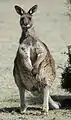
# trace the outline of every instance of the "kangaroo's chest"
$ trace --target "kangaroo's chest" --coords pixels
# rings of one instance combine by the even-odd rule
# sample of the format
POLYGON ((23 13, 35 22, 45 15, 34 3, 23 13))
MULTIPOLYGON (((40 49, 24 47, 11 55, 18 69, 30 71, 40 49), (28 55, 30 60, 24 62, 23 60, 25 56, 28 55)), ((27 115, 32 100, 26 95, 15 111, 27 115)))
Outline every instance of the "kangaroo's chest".
POLYGON ((25 50, 26 51, 28 56, 30 57, 32 64, 36 61, 37 57, 36 48, 36 40, 35 40, 31 37, 30 39, 30 36, 28 41, 27 38, 24 42, 24 46, 25 50))
POLYGON ((32 62, 33 65, 36 60, 37 58, 36 48, 32 47, 31 49, 30 47, 30 58, 32 62))

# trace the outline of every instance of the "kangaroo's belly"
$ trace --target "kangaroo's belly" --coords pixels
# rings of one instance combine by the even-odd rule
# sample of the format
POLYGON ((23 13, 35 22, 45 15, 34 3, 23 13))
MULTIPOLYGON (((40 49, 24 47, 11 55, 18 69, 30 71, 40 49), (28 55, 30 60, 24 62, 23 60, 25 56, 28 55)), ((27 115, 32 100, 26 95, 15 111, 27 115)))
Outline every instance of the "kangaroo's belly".
POLYGON ((52 65, 52 61, 53 62, 51 58, 51 60, 47 59, 47 55, 46 57, 43 61, 39 67, 39 69, 37 77, 41 82, 41 83, 45 85, 45 84, 49 86, 50 88, 51 86, 52 85, 55 78, 55 66, 52 65))
MULTIPOLYGON (((27 69, 22 69, 19 65, 19 68, 14 67, 14 73, 15 81, 18 87, 21 85, 26 89, 30 91, 32 90, 33 86, 35 86, 37 82, 36 77, 35 79, 35 75, 34 77, 31 72, 26 70, 27 69)), ((24 67, 25 67, 25 66, 24 65, 24 67)))

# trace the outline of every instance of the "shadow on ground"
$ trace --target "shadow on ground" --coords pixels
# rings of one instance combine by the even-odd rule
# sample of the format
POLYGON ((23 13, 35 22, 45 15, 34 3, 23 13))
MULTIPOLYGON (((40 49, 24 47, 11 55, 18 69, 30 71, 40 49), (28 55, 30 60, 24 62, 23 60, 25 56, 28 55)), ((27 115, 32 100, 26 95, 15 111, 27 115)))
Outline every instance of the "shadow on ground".
MULTIPOLYGON (((55 101, 59 102, 61 106, 60 105, 60 109, 71 109, 71 96, 51 96, 55 101)), ((7 113, 11 113, 15 112, 20 113, 20 108, 18 107, 13 107, 9 108, 5 107, 6 108, 0 108, 0 114, 2 112, 7 113)), ((36 97, 31 98, 30 96, 29 100, 29 102, 30 100, 32 105, 33 102, 34 106, 35 104, 38 105, 36 104, 40 105, 41 103, 42 102, 38 99, 36 98, 38 97, 34 98, 36 97), (31 101, 31 100, 32 100, 33 101, 31 101), (36 101, 36 102, 35 103, 35 101, 36 101)), ((27 110, 29 111, 33 110, 31 111, 41 111, 41 108, 39 107, 28 107, 27 110)), ((51 111, 53 108, 50 108, 51 111)), ((30 105, 30 106, 31 106, 31 105, 30 105)))
POLYGON ((60 103, 60 109, 71 109, 71 96, 52 96, 53 100, 54 100, 60 103))

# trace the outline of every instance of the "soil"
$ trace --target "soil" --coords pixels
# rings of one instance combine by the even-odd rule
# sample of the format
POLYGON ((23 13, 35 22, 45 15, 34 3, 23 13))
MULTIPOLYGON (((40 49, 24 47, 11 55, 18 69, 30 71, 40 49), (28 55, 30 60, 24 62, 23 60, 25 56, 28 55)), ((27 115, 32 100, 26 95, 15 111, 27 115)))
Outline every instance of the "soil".
POLYGON ((71 12, 71 7, 67 0, 62 0, 35 0, 9 0, 0 0, 0 120, 34 120, 63 120, 68 119, 66 120, 71 120, 71 93, 67 92, 61 88, 61 74, 63 70, 60 68, 63 68, 64 64, 66 64, 67 58, 66 54, 62 54, 65 52, 67 52, 67 45, 71 44, 71 15, 70 10, 71 12), (16 13, 14 7, 15 4, 17 4, 23 7, 26 11, 35 4, 38 4, 38 8, 37 12, 33 15, 34 26, 36 31, 36 33, 39 38, 46 43, 52 54, 55 60, 56 66, 56 74, 57 72, 56 78, 50 90, 50 93, 53 98, 61 103, 61 106, 59 110, 50 109, 48 113, 48 115, 43 115, 45 114, 41 113, 41 107, 42 103, 39 96, 33 96, 30 92, 26 91, 26 100, 28 107, 27 111, 25 114, 21 115, 19 112, 19 108, 20 104, 19 99, 19 92, 17 87, 14 81, 13 74, 12 75, 13 68, 13 64, 16 53, 18 46, 19 39, 21 34, 21 29, 19 23, 19 17, 16 13))

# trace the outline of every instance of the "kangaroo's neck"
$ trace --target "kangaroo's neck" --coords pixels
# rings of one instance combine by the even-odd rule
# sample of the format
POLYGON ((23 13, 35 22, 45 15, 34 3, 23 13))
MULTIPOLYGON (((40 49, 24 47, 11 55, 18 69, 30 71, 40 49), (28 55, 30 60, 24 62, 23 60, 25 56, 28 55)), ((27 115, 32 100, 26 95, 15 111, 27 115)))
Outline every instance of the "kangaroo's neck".
POLYGON ((29 32, 28 29, 23 29, 22 32, 20 40, 20 45, 22 43, 24 39, 28 36, 29 32))
POLYGON ((29 29, 23 29, 22 32, 20 40, 20 45, 23 41, 23 40, 27 38, 29 34, 30 35, 33 37, 35 37, 35 31, 33 27, 29 29))

